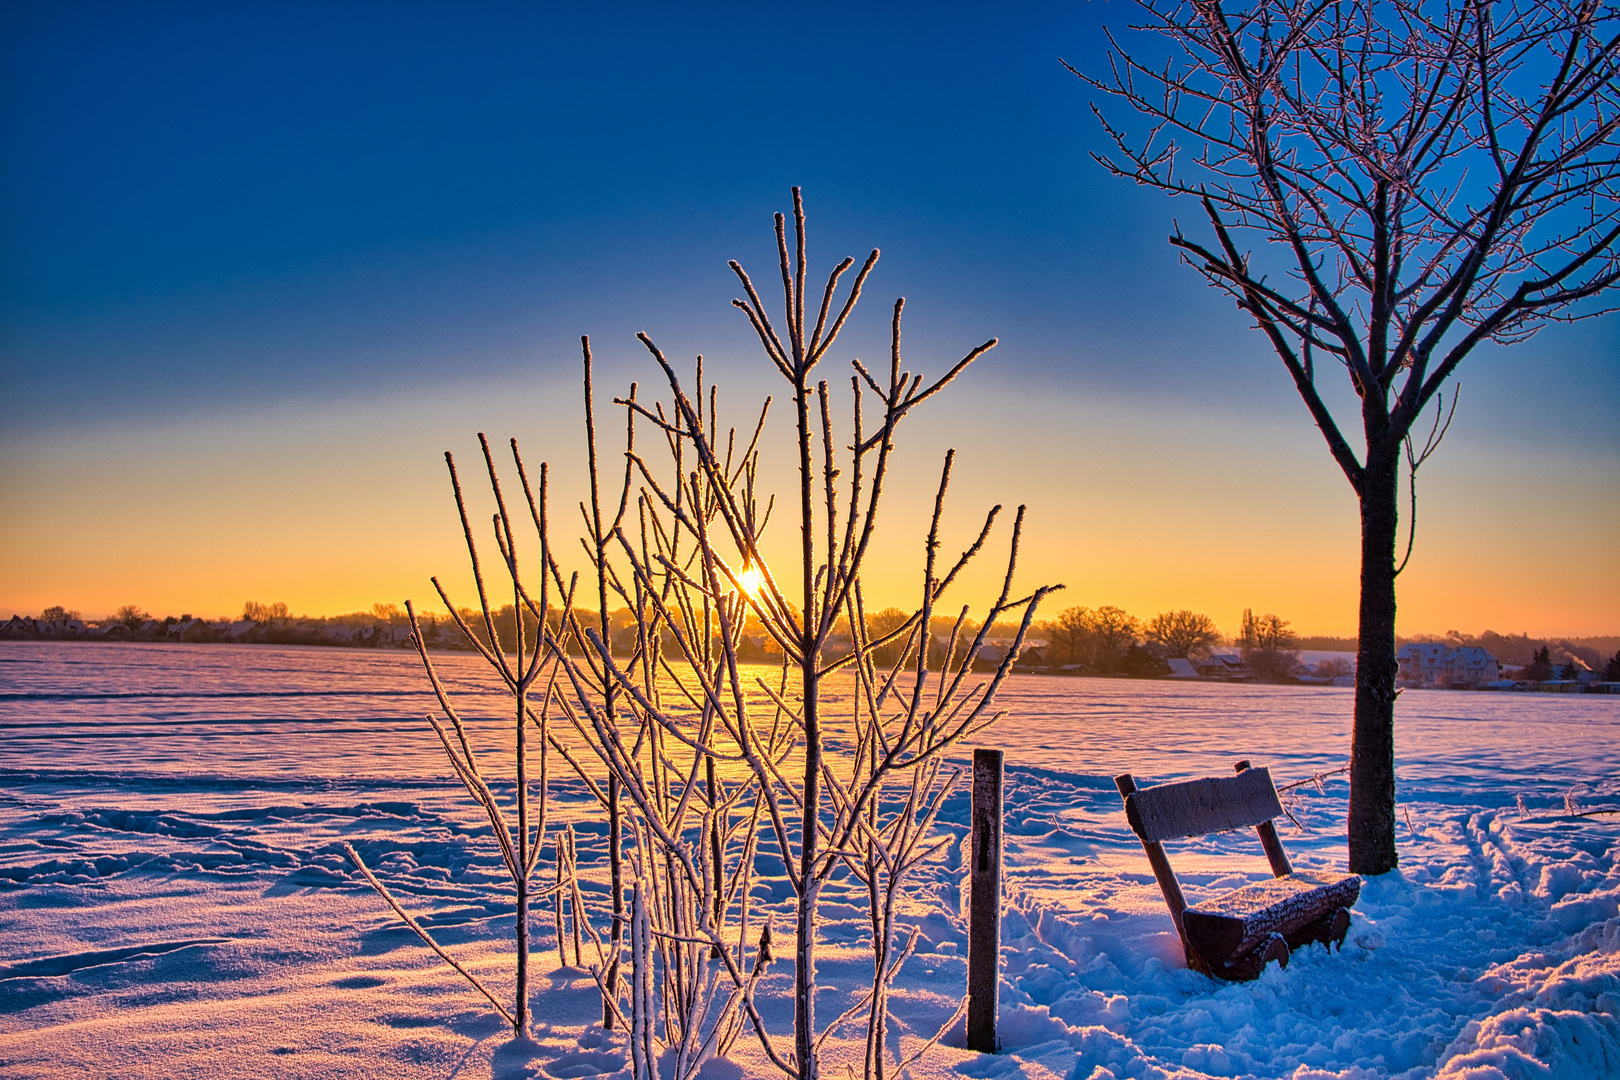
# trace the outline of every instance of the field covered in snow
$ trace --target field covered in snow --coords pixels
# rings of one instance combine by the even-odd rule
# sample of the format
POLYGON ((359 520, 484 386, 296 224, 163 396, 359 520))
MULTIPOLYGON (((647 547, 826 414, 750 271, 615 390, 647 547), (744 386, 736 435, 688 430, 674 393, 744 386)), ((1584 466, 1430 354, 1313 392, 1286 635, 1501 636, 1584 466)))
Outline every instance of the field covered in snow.
MULTIPOLYGON (((511 904, 495 850, 421 717, 433 707, 415 658, 405 653, 259 647, 0 643, 0 1072, 9 1077, 490 1077, 505 1025, 355 878, 340 845, 353 842, 388 885, 471 967, 506 986, 511 904)), ((1620 806, 1620 698, 1407 691, 1397 703, 1401 870, 1366 882, 1347 944, 1337 955, 1312 947, 1251 984, 1222 985, 1184 968, 1169 918, 1109 777, 1130 770, 1144 783, 1229 771, 1239 756, 1270 766, 1279 786, 1342 766, 1349 752, 1350 690, 1015 677, 1000 698, 1010 715, 986 742, 1007 750, 1007 894, 1000 1053, 969 1054, 956 1033, 911 1071, 914 1077, 1330 1077, 1620 1077, 1620 815, 1574 816, 1569 811, 1620 806)), ((907 914, 922 932, 894 1003, 907 1048, 951 1016, 966 987, 961 850, 954 846, 931 868, 907 914)), ((559 967, 549 908, 539 912, 536 1009, 542 1075, 565 1079, 628 1071, 622 1045, 599 1031, 596 988, 586 972, 559 967)), ((842 885, 825 894, 821 1016, 835 1017, 868 980, 863 899, 842 885)), ((1299 824, 1280 830, 1297 866, 1343 868, 1345 784, 1336 777, 1284 797, 1299 824)), ((1171 846, 1190 900, 1267 874, 1252 836, 1218 836, 1171 846)), ((599 898, 606 836, 582 787, 563 780, 552 787, 563 818, 578 821, 582 864, 599 898)), ((783 1034, 791 1027, 790 964, 777 962, 760 995, 768 1023, 783 1034)), ((705 1066, 708 1080, 771 1075, 745 1037, 732 1058, 705 1066)), ((835 1033, 827 1078, 844 1078, 843 1054, 860 1070, 860 1030, 835 1033)), ((763 856, 758 901, 785 911, 788 884, 763 856)), ((475 657, 445 656, 442 669, 459 690, 482 685, 475 657)), ((949 803, 947 827, 966 835, 966 792, 949 803)))

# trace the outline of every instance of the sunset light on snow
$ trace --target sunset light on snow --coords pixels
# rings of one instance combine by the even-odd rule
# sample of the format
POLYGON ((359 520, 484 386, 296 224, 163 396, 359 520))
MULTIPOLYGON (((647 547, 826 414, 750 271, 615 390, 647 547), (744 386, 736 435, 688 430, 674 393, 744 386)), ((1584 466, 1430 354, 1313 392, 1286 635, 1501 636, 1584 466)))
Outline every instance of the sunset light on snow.
POLYGON ((0 1075, 188 1080, 1620 1080, 1620 8, 1568 0, 1104 0, 1012 5, 823 4, 46 2, 0 4, 0 1075))

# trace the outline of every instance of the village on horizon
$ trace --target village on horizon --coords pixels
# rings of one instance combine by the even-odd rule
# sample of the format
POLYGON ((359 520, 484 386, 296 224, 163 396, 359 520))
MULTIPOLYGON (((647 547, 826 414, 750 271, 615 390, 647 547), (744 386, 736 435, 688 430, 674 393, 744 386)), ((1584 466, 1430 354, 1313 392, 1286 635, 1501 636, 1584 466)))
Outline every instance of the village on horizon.
MULTIPOLYGON (((1245 614, 1245 633, 1220 636, 1211 620, 1183 611, 1165 613, 1144 624, 1116 608, 1072 608, 1033 627, 1012 670, 1016 674, 1137 678, 1354 687, 1356 639, 1296 635, 1277 616, 1245 614), (1185 623, 1202 618, 1203 634, 1186 635, 1185 623)), ((87 620, 62 607, 47 608, 38 618, 14 614, 0 625, 0 640, 276 645, 411 649, 410 622, 396 605, 376 603, 371 611, 331 617, 292 617, 286 605, 249 602, 240 619, 203 619, 186 614, 157 619, 130 604, 105 620, 87 620)), ((1406 688, 1620 694, 1620 636, 1535 638, 1525 635, 1506 636, 1488 630, 1476 637, 1459 634, 1400 638, 1398 683, 1406 688)), ((455 620, 429 613, 417 614, 426 646, 435 649, 473 651, 455 620)), ((765 635, 744 634, 738 658, 775 663, 782 656, 765 635)), ((994 671, 1014 640, 1010 634, 987 636, 974 667, 994 671)), ((930 660, 943 657, 950 631, 950 619, 936 618, 930 660)), ((511 614, 506 608, 497 613, 497 633, 510 648, 511 614)), ((614 654, 630 655, 634 637, 614 632, 614 654)), ((483 631, 469 608, 461 621, 476 633, 483 631)), ((849 648, 849 633, 833 635, 829 646, 849 648)), ((891 610, 867 617, 876 630, 891 610)))

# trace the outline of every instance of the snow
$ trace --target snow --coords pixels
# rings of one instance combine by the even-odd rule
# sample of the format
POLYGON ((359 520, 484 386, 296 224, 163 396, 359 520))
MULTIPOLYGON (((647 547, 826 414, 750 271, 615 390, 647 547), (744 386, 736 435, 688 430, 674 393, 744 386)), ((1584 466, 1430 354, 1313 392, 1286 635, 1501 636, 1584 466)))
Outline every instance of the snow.
MULTIPOLYGON (((340 846, 352 842, 387 885, 471 969, 496 987, 510 985, 510 902, 498 856, 421 718, 433 705, 410 655, 334 649, 11 642, 0 650, 0 1072, 9 1077, 628 1077, 625 1039, 599 1030, 600 1001, 589 973, 559 966, 548 907, 534 921, 539 978, 533 1043, 512 1045, 500 1020, 357 880, 340 846)), ((1620 1076, 1620 814, 1575 818, 1567 810, 1620 805, 1620 701, 1605 697, 1406 691, 1397 706, 1401 870, 1365 881, 1344 949, 1306 948, 1253 983, 1223 984, 1185 969, 1169 918, 1109 777, 1129 770, 1144 784, 1227 772, 1239 756, 1269 767, 1280 786, 1340 767, 1348 754, 1350 690, 1016 676, 1000 700, 1011 711, 992 740, 1008 752, 1001 1055, 969 1054, 955 1031, 910 1074, 974 1078, 1437 1077, 1459 1080, 1620 1076)), ((953 845, 923 879, 908 917, 922 932, 893 1004, 907 1053, 954 1013, 966 986, 962 857, 953 845)), ((863 897, 837 884, 826 892, 821 1015, 835 1017, 869 979, 863 897)), ((1266 860, 1252 835, 1225 834, 1167 844, 1191 903, 1266 878, 1266 860)), ((1302 872, 1343 871, 1344 778, 1284 794, 1299 827, 1280 821, 1283 843, 1302 872)), ((598 878, 606 838, 583 789, 558 781, 556 814, 578 830, 582 867, 598 878)), ((790 962, 776 961, 759 995, 767 1023, 780 1034, 791 1026, 790 962)), ((746 1037, 703 1070, 706 1080, 773 1075, 746 1037)), ((860 1070, 859 1024, 829 1040, 828 1078, 860 1070)), ((463 695, 481 685, 476 657, 445 656, 442 670, 463 695)), ((757 901, 785 913, 786 881, 762 880, 757 901)), ((946 826, 966 836, 965 792, 948 807, 946 826)), ((779 914, 777 956, 792 957, 779 914)))

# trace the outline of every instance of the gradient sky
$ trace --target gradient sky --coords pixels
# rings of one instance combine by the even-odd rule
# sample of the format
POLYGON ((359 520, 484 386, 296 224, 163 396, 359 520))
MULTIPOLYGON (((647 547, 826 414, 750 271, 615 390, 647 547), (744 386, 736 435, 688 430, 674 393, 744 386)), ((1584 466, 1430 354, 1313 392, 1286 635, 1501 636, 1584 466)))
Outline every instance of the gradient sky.
MULTIPOLYGON (((1066 581, 1057 605, 1115 603, 1144 617, 1173 606, 1206 611, 1230 632, 1243 607, 1279 613, 1307 633, 1354 633, 1358 538, 1355 501, 1262 337, 1174 257, 1164 236, 1195 211, 1110 177, 1087 157, 1100 138, 1084 89, 1058 62, 1096 63, 1099 26, 1126 24, 1131 9, 1114 1, 1057 5, 707 6, 697 13, 604 4, 0 4, 0 617, 60 603, 96 616, 132 602, 158 613, 234 614, 250 598, 319 615, 429 594, 429 573, 464 583, 440 451, 474 458, 479 429, 578 474, 578 334, 593 335, 603 396, 653 372, 632 335, 645 329, 674 357, 704 353, 741 419, 773 379, 732 299, 731 256, 767 280, 775 269, 769 216, 805 187, 813 278, 846 254, 885 251, 827 377, 841 379, 849 356, 883 357, 889 304, 906 295, 908 366, 937 374, 987 336, 1003 342, 910 430, 888 542, 868 586, 879 602, 905 603, 916 586, 917 522, 945 447, 958 447, 955 537, 993 501, 1031 506, 1025 581, 1066 581)), ((1448 442, 1421 474, 1418 551, 1400 586, 1401 629, 1590 634, 1620 630, 1620 318, 1551 329, 1514 350, 1482 349, 1461 369, 1462 405, 1448 442)))

